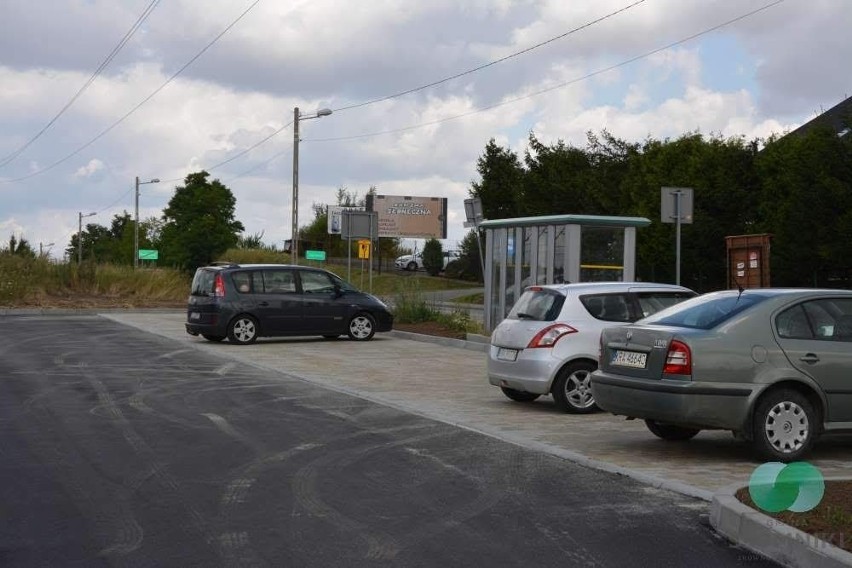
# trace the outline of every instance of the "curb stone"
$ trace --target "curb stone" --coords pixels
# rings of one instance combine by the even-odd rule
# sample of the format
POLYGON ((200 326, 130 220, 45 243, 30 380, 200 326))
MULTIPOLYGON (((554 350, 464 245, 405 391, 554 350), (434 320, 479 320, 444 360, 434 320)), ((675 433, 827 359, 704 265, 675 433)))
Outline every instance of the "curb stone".
POLYGON ((715 494, 711 502, 710 523, 715 530, 738 545, 776 561, 789 568, 835 568, 852 567, 852 554, 814 536, 782 523, 743 504, 734 495, 743 486, 735 485, 724 488, 715 494))

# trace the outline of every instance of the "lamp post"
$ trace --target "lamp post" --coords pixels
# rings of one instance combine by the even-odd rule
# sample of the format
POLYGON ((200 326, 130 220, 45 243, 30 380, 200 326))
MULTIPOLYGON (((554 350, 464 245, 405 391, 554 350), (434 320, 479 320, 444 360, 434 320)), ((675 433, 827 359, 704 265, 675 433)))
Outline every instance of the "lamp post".
POLYGON ((82 261, 82 218, 86 217, 90 217, 96 215, 96 212, 92 212, 85 214, 78 212, 78 266, 82 261))
POLYGON ((54 246, 54 242, 47 243, 45 246, 41 241, 39 244, 40 249, 39 250, 39 257, 41 258, 44 254, 44 246, 48 247, 48 252, 50 247, 54 246))
POLYGON ((133 263, 134 269, 138 267, 139 236, 139 189, 140 185, 156 183, 160 181, 158 178, 154 178, 148 181, 141 182, 138 176, 135 177, 135 216, 134 239, 134 254, 133 263))
POLYGON ((299 107, 294 107, 294 139, 293 162, 292 215, 292 233, 290 250, 291 254, 291 262, 298 265, 298 174, 299 152, 299 124, 300 120, 307 120, 327 116, 332 114, 332 110, 327 108, 320 109, 312 114, 300 114, 299 107))

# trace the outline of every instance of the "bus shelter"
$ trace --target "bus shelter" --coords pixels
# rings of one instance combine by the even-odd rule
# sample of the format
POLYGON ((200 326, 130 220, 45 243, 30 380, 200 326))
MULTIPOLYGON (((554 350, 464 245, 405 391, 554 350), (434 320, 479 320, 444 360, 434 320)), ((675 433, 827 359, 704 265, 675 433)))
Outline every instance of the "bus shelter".
POLYGON ((478 225, 486 234, 484 322, 488 333, 506 316, 523 290, 529 285, 597 281, 635 281, 636 228, 651 225, 648 218, 632 217, 577 215, 557 215, 482 221, 478 225))

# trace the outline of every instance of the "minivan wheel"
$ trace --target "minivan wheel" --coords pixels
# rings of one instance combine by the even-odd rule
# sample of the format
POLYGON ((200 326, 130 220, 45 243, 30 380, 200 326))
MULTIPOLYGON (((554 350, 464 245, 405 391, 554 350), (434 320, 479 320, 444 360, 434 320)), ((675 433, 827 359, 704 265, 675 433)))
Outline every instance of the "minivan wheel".
POLYGON ((592 394, 590 380, 592 371, 596 370, 596 365, 590 362, 582 361, 577 361, 566 366, 560 370, 553 384, 551 391, 557 407, 567 413, 582 414, 594 412, 597 408, 592 394))
POLYGON ((501 387, 503 394, 510 399, 517 402, 530 402, 536 400, 541 396, 539 394, 522 391, 506 387, 501 387))
POLYGON ((691 428, 658 422, 653 420, 645 420, 645 424, 652 433, 663 440, 674 441, 684 441, 689 440, 699 433, 700 429, 691 428))
POLYGON ((406 270, 411 271, 416 271, 417 269, 417 263, 412 261, 408 263, 406 267, 406 270))
POLYGON ((807 398, 797 391, 786 389, 779 389, 769 393, 762 398, 756 407, 753 423, 753 444, 758 453, 769 460, 785 462, 797 461, 810 450, 817 436, 817 426, 816 413, 807 398))
POLYGON ((202 337, 207 340, 211 342, 219 342, 224 340, 225 336, 202 334, 202 337))
POLYGON ((258 336, 258 328, 256 320, 250 316, 246 315, 239 315, 230 322, 228 329, 228 337, 229 341, 236 344, 245 345, 255 342, 258 336))
POLYGON ((348 328, 348 335, 352 340, 361 341, 371 340, 375 333, 375 323, 373 319, 369 314, 362 313, 356 315, 350 320, 348 328))

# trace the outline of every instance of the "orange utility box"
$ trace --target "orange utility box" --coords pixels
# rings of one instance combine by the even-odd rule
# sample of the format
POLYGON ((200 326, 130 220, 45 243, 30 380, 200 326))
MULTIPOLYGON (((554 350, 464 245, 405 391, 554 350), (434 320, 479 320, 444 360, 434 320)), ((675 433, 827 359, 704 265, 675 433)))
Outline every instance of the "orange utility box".
POLYGON ((733 289, 740 287, 744 289, 770 287, 770 246, 771 234, 755 234, 751 235, 725 236, 727 248, 727 260, 728 288, 733 289))

